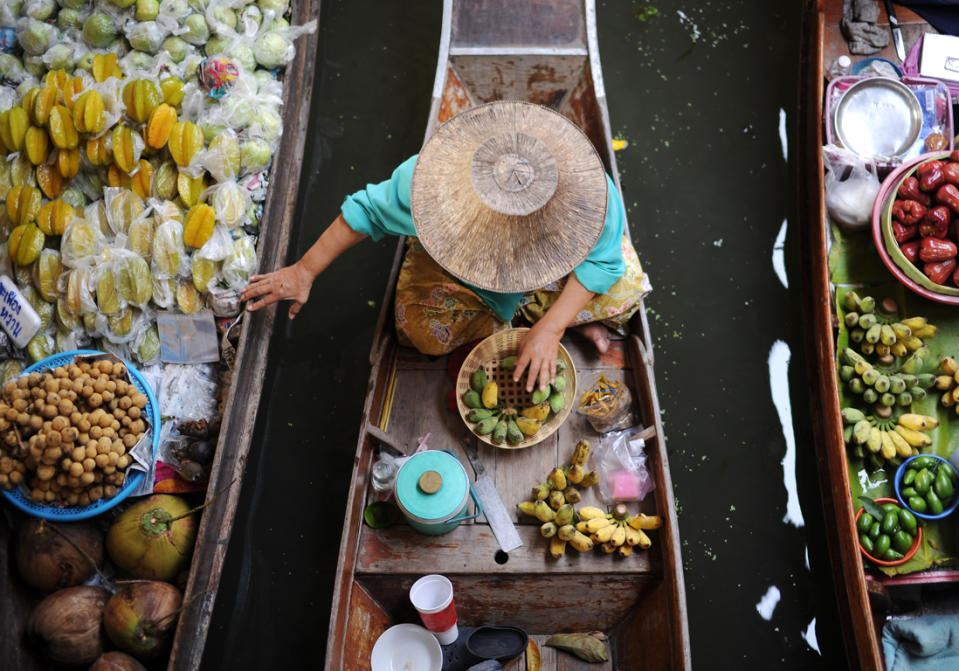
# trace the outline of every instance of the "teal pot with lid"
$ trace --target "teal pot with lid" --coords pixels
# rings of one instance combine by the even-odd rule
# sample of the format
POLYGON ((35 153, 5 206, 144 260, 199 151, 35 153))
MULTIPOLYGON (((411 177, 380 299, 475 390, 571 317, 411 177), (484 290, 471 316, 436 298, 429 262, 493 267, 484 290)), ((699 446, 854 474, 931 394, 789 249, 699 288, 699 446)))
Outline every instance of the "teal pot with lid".
POLYGON ((462 521, 474 518, 482 514, 482 507, 477 498, 462 463, 452 452, 445 450, 427 450, 411 456, 402 466, 397 474, 394 486, 394 498, 407 521, 415 530, 428 535, 439 535, 451 531, 462 521), (476 514, 466 515, 467 503, 471 497, 476 505, 476 514))

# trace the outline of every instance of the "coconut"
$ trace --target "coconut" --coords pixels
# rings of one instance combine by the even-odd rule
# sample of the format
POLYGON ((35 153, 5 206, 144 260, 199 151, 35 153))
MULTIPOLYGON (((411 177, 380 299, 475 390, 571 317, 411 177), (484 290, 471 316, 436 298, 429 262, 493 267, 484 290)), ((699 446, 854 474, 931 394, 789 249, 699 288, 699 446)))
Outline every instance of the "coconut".
POLYGON ((117 651, 110 651, 102 654, 90 667, 88 671, 146 671, 146 667, 141 664, 137 659, 123 652, 117 651))
POLYGON ((17 532, 15 554, 19 573, 25 582, 44 593, 51 593, 58 589, 79 585, 91 577, 103 561, 103 535, 95 525, 88 522, 56 523, 36 518, 29 518, 20 525, 17 532))
POLYGON ((165 581, 139 580, 123 584, 109 599, 103 612, 103 625, 108 637, 118 648, 143 660, 155 659, 163 652, 175 628, 182 601, 182 594, 177 588, 165 581))
POLYGON ((183 498, 166 494, 150 495, 134 504, 119 515, 107 533, 106 547, 109 557, 119 568, 131 575, 142 579, 173 581, 179 573, 189 565, 197 530, 197 517, 183 498))
POLYGON ((104 608, 110 593, 100 587, 81 585, 63 589, 47 596, 34 608, 27 624, 27 634, 53 662, 70 665, 88 665, 101 654, 103 648, 102 623, 104 608))

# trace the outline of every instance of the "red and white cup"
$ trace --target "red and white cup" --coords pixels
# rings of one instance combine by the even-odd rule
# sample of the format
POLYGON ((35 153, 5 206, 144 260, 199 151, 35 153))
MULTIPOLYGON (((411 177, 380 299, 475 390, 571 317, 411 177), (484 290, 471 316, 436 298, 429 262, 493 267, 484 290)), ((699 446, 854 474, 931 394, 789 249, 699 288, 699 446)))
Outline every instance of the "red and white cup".
POLYGON ((453 596, 453 585, 444 575, 432 574, 422 577, 415 582, 410 589, 410 599, 419 614, 424 625, 437 639, 441 645, 449 645, 456 641, 458 635, 457 618, 453 596))

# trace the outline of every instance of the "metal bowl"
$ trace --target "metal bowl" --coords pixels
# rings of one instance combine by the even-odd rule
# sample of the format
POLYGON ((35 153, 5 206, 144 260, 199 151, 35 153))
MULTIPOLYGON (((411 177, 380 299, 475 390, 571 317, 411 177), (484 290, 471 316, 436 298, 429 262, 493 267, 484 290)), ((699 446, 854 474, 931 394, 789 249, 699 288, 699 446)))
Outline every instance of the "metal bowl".
POLYGON ((922 108, 917 98, 909 87, 897 80, 884 77, 871 77, 856 82, 844 92, 834 110, 834 129, 838 140, 845 147, 866 158, 894 160, 905 154, 919 137, 922 127, 922 108))

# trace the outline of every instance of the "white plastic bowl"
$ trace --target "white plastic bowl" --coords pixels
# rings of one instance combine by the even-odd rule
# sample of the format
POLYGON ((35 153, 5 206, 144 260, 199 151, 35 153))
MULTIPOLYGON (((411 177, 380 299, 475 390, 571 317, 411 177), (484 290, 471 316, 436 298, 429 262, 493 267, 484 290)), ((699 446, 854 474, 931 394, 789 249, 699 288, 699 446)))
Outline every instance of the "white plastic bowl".
POLYGON ((381 634, 374 645, 371 656, 371 671, 441 671, 443 663, 442 649, 436 637, 422 626, 407 623, 393 626, 381 634))

